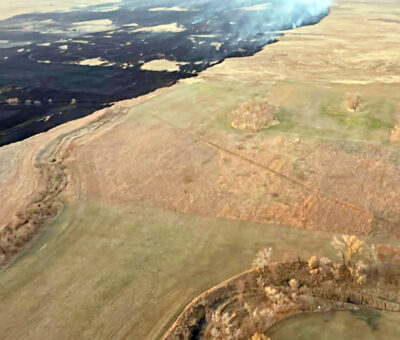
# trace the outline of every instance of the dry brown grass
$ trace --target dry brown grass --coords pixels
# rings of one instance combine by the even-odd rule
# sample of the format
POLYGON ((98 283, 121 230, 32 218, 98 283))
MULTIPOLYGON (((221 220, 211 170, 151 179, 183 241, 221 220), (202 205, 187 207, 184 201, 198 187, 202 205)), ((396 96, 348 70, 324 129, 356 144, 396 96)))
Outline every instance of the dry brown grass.
POLYGON ((391 133, 391 141, 394 142, 400 142, 400 102, 397 107, 397 109, 393 124, 394 126, 391 133))

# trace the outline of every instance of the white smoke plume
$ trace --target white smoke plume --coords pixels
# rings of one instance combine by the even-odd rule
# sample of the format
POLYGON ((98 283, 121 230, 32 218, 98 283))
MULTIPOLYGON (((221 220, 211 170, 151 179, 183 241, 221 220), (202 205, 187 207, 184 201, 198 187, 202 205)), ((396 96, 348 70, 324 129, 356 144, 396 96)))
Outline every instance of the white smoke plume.
POLYGON ((187 8, 193 10, 197 10, 195 17, 195 22, 205 22, 209 19, 218 16, 223 17, 226 12, 226 20, 230 22, 239 22, 240 26, 232 28, 234 34, 244 38, 251 37, 258 33, 279 31, 316 23, 328 14, 331 4, 331 0, 183 0, 179 1, 169 0, 148 0, 144 2, 137 0, 125 0, 124 4, 130 8, 147 7, 176 7, 187 8))

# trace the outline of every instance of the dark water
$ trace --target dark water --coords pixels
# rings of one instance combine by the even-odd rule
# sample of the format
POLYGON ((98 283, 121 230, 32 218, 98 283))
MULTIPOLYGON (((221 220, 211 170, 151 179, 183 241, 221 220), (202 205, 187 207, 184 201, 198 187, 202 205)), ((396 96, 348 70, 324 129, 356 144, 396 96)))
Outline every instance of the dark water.
POLYGON ((275 41, 279 31, 319 22, 330 11, 326 0, 271 0, 267 3, 263 1, 240 0, 232 1, 144 1, 126 0, 117 6, 109 5, 90 6, 64 13, 36 13, 18 16, 0 22, 0 146, 21 140, 73 119, 85 116, 116 101, 143 95, 161 87, 172 85, 179 79, 196 76, 201 71, 227 58, 252 55, 266 45, 275 41), (165 59, 183 63, 176 72, 162 72, 141 70, 142 64, 157 59, 165 59), (178 32, 159 32, 137 31, 144 27, 172 24, 180 28, 178 32), (100 66, 89 66, 79 65, 84 59, 101 58, 105 64, 100 66), (180 7, 180 10, 152 10, 156 7, 180 7))

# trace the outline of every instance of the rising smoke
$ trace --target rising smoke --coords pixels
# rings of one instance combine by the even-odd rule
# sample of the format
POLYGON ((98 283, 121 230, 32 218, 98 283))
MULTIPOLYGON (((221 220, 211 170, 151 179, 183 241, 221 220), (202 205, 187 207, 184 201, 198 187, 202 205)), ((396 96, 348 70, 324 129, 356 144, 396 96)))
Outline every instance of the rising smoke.
POLYGON ((231 32, 233 35, 244 39, 253 38, 260 34, 267 32, 274 32, 317 23, 329 13, 329 9, 331 4, 331 0, 183 0, 179 1, 175 0, 148 0, 144 2, 140 0, 124 0, 123 7, 130 10, 141 8, 162 7, 175 7, 186 8, 193 11, 193 19, 192 24, 214 21, 217 17, 219 22, 234 23, 238 25, 231 25, 231 32))

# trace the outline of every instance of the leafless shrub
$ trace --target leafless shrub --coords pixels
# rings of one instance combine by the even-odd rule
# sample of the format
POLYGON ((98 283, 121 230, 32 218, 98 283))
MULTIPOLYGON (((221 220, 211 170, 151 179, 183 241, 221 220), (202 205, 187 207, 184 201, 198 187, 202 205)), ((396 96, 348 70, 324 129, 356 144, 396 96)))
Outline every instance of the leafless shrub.
POLYGON ((334 263, 329 259, 325 257, 319 258, 315 256, 313 256, 307 261, 308 265, 309 273, 314 276, 318 275, 320 280, 325 279, 326 279, 330 276, 334 275, 335 267, 334 263))
POLYGON ((358 261, 355 265, 349 267, 350 272, 352 277, 357 284, 359 285, 363 285, 367 280, 367 273, 366 275, 367 266, 362 261, 358 261))
POLYGON ((272 253, 272 248, 270 247, 259 251, 256 256, 253 262, 252 267, 254 269, 264 271, 265 267, 267 267, 270 263, 270 261, 272 253))
POLYGON ((313 256, 307 261, 284 262, 266 266, 271 256, 271 248, 266 248, 257 254, 256 268, 263 269, 256 272, 250 272, 248 276, 237 281, 232 293, 216 309, 210 308, 211 312, 206 313, 206 327, 202 334, 202 338, 206 340, 269 340, 264 331, 276 322, 294 313, 319 310, 320 306, 327 309, 340 306, 344 303, 352 303, 390 310, 396 310, 398 301, 398 288, 400 284, 400 266, 393 263, 381 262, 373 260, 376 253, 373 247, 363 243, 355 237, 343 235, 340 239, 335 240, 334 245, 340 245, 338 249, 348 263, 334 263, 329 258, 313 256), (356 259, 356 255, 360 254, 362 248, 371 260, 367 263, 356 259), (388 306, 389 300, 392 305, 388 306))
POLYGON ((350 265, 354 257, 360 254, 363 249, 364 242, 359 239, 354 235, 343 235, 339 238, 335 236, 333 239, 332 245, 342 256, 344 264, 346 264, 346 259, 348 262, 350 265))
POLYGON ((249 304, 245 302, 244 307, 246 312, 246 316, 241 320, 240 325, 242 332, 242 336, 245 336, 247 338, 257 333, 261 334, 275 322, 274 316, 273 312, 268 303, 251 308, 249 304))
POLYGON ((293 290, 297 290, 299 287, 299 282, 295 279, 294 278, 289 281, 289 285, 293 290))
POLYGON ((279 124, 279 122, 276 116, 274 107, 268 104, 267 100, 251 100, 241 105, 237 110, 232 113, 233 119, 232 127, 236 129, 255 132, 265 128, 279 124))
POLYGON ((242 330, 238 327, 238 323, 235 322, 236 314, 230 314, 226 312, 222 312, 218 309, 209 313, 208 320, 209 328, 206 332, 205 337, 217 340, 238 340, 242 335, 242 330))
POLYGON ((318 258, 316 256, 312 256, 308 261, 308 266, 311 274, 316 274, 318 269, 320 265, 318 258))
POLYGON ((298 308, 300 302, 298 292, 291 289, 292 288, 286 289, 281 287, 277 288, 273 287, 266 287, 265 290, 266 297, 268 301, 270 312, 270 317, 274 317, 277 314, 289 311, 298 308))
POLYGON ((352 93, 353 94, 348 94, 347 98, 347 102, 346 105, 348 110, 353 112, 360 111, 361 109, 361 99, 360 95, 352 93))
POLYGON ((261 333, 256 332, 249 340, 270 340, 270 338, 269 338, 265 335, 261 333))

